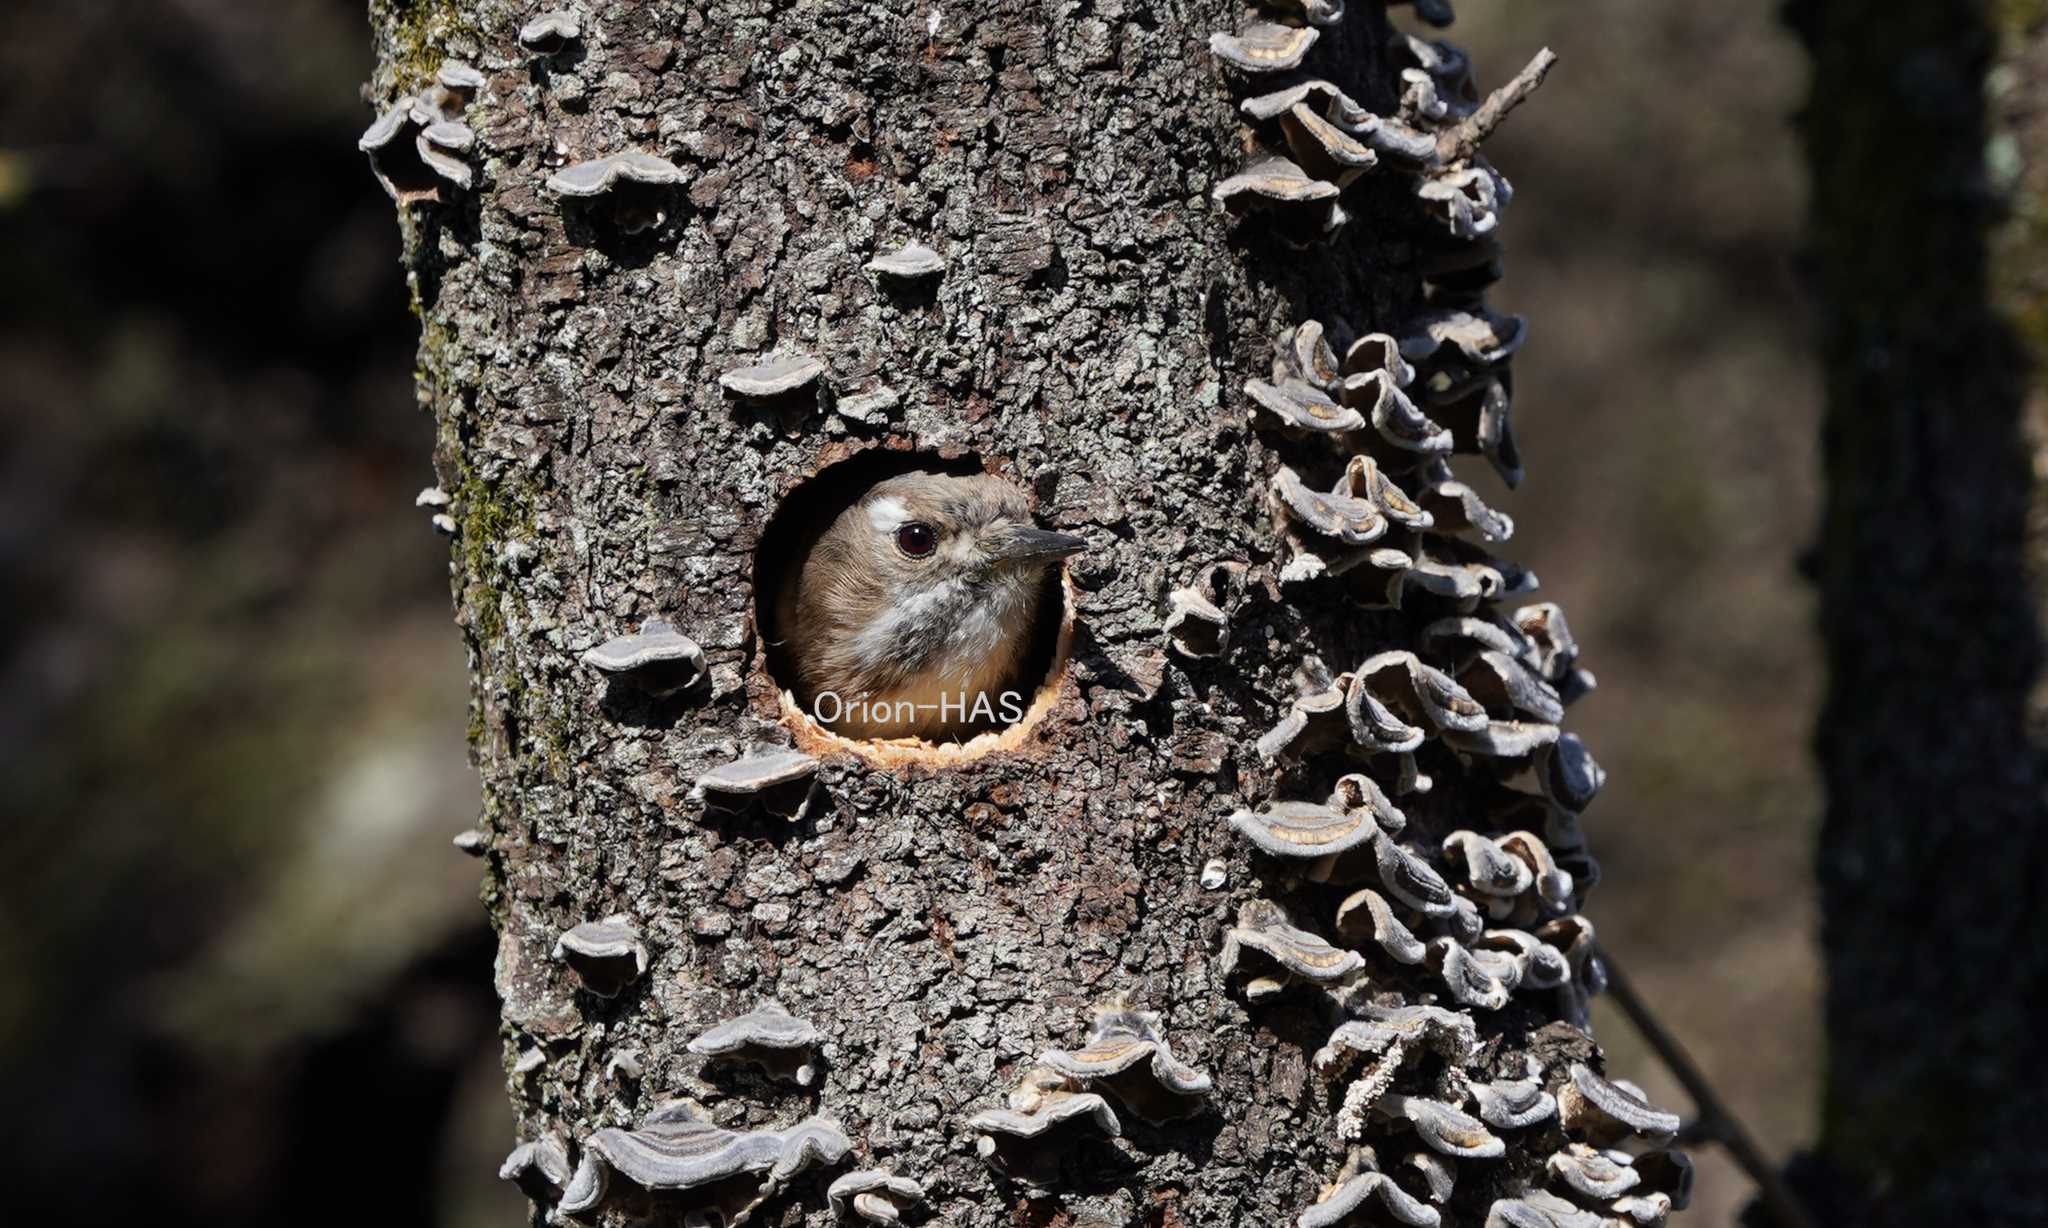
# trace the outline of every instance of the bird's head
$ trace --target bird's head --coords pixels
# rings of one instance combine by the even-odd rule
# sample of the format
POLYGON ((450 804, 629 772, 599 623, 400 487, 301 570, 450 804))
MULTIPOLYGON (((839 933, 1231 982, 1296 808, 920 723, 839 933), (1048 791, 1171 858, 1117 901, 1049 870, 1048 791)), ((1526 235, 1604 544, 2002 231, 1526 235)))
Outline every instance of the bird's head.
POLYGON ((953 676, 979 662, 1023 650, 1048 568, 1085 547, 1084 538, 1038 528, 1032 521, 1024 491, 996 475, 958 476, 916 471, 879 482, 836 519, 809 560, 803 580, 803 615, 809 632, 832 635, 840 641, 824 648, 842 666, 871 677, 941 671, 953 676))

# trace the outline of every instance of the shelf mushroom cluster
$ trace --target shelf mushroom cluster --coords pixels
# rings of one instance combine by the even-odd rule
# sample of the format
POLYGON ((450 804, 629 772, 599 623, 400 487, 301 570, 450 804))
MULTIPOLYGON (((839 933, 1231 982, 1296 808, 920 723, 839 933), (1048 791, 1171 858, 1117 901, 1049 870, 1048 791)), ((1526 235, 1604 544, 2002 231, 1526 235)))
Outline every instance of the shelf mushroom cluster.
MULTIPOLYGON (((654 1107, 634 1127, 610 1126, 594 1130, 581 1142, 573 1169, 563 1140, 551 1135, 518 1144, 501 1167, 500 1178, 517 1182, 537 1203, 553 1202, 558 1216, 586 1217, 613 1206, 633 1217, 674 1217, 685 1223, 746 1224, 757 1209, 811 1170, 838 1167, 852 1152, 852 1143, 836 1119, 814 1113, 782 1129, 733 1130, 715 1124, 690 1100, 668 1100, 654 1107)), ((686 1050, 711 1062, 757 1066, 768 1077, 811 1087, 818 1079, 819 1029, 770 998, 739 1015, 713 1025, 689 1042, 686 1050)), ((886 1169, 866 1169, 840 1176, 827 1190, 828 1201, 840 1216, 892 1224, 924 1198, 921 1184, 886 1169)), ((625 959, 633 977, 646 972, 646 950, 631 922, 621 916, 579 926, 565 934, 558 950, 590 987, 591 970, 574 955, 582 950, 604 960, 625 959)), ((607 1067, 637 1081, 642 1073, 637 1051, 615 1052, 607 1067)))
POLYGON ((420 93, 401 96, 374 120, 358 139, 358 148, 367 155, 375 177, 393 201, 401 205, 442 202, 444 189, 468 190, 474 183, 474 173, 466 158, 475 145, 475 133, 461 118, 472 99, 485 85, 484 75, 464 61, 448 60, 439 67, 430 86, 420 93))
POLYGON ((1127 995, 1117 993, 1096 1006, 1085 1045, 1073 1051, 1048 1050, 1027 1070, 1002 1107, 977 1111, 964 1123, 977 1137, 977 1152, 992 1169, 1032 1189, 1049 1189, 1057 1180, 1062 1159, 1074 1146, 1088 1139, 1105 1140, 1120 1138, 1124 1129, 1111 1100, 1142 1122, 1158 1125, 1198 1115, 1214 1084, 1209 1076, 1175 1057, 1158 1014, 1138 1009, 1127 995))
MULTIPOLYGON (((1349 219, 1341 198, 1350 184, 1369 171, 1400 176, 1430 219, 1455 241, 1479 239, 1495 230, 1513 189, 1478 150, 1489 132, 1538 85, 1554 59, 1546 49, 1509 84, 1481 100, 1464 53, 1447 43, 1396 33, 1389 43, 1390 58, 1400 75, 1400 101, 1393 114, 1380 115, 1356 102, 1334 83, 1302 72, 1324 29, 1343 20, 1342 0, 1260 0, 1265 9, 1239 30, 1212 34, 1209 48, 1219 64, 1251 93, 1239 106, 1254 131, 1258 150, 1244 167, 1213 188, 1212 199, 1235 215, 1264 214, 1287 240, 1302 246, 1333 234, 1349 219)), ((1451 13, 1443 0, 1416 0, 1417 12, 1435 24, 1447 24, 1451 13)))
MULTIPOLYGON (((1512 361, 1528 335, 1524 319, 1490 310, 1484 295, 1501 274, 1497 229, 1512 188, 1479 151, 1483 141, 1540 83, 1554 59, 1546 50, 1504 87, 1482 98, 1464 53, 1448 43, 1395 33, 1388 46, 1400 102, 1389 114, 1372 111, 1317 74, 1314 47, 1344 9, 1330 0, 1264 0, 1252 24, 1210 42, 1226 76, 1240 82, 1259 153, 1213 193, 1232 214, 1261 214, 1290 242, 1309 243, 1345 224, 1345 191, 1365 173, 1398 176, 1413 212, 1420 305, 1389 324, 1306 318, 1277 339, 1269 371, 1243 384, 1247 418, 1277 457, 1264 497, 1280 546, 1279 583, 1395 614, 1396 640, 1337 671, 1310 654, 1295 672, 1296 695, 1255 747, 1282 783, 1280 797, 1229 813, 1226 823, 1268 868, 1274 897, 1247 901, 1222 940, 1219 970, 1255 1003, 1289 992, 1324 994, 1342 1018, 1314 1058, 1319 1077, 1344 1090, 1334 1129, 1350 1158, 1298 1224, 1439 1224, 1456 1191, 1460 1167, 1505 1157, 1509 1132, 1524 1131, 1522 1146, 1554 1147, 1540 1187, 1493 1203, 1489 1226, 1655 1224, 1686 1200, 1690 1169, 1676 1152, 1622 1150, 1670 1141, 1678 1121, 1582 1063, 1497 1070, 1487 1033, 1546 1016, 1585 1027, 1588 999, 1604 985, 1591 925, 1578 911, 1598 876, 1576 822, 1605 779, 1583 742, 1560 728, 1568 706, 1593 688, 1561 611, 1550 603, 1506 605, 1537 588, 1534 574, 1494 553, 1516 526, 1452 472, 1454 456, 1481 456, 1510 488, 1524 475, 1511 424, 1512 361), (1298 791, 1340 772, 1326 800, 1298 791)), ((1229 612, 1208 575, 1169 597, 1169 638, 1187 658, 1229 653, 1229 612)), ((1452 17, 1444 0, 1413 0, 1417 16, 1439 26, 1452 17)), ((1475 1211, 1502 1188, 1492 1172, 1475 1211)))
POLYGON ((1260 747, 1275 762, 1336 751, 1369 767, 1340 777, 1325 801, 1278 800, 1228 814, 1227 825, 1313 898, 1318 886, 1344 891, 1321 932, 1265 898, 1248 902, 1224 938, 1219 967, 1255 1003, 1300 986, 1326 992, 1346 1015, 1314 1059, 1321 1077, 1346 1087, 1336 1133, 1354 1148, 1347 1170, 1300 1220, 1302 1228, 1352 1222, 1434 1225, 1454 1183, 1456 1162, 1493 1160, 1506 1152, 1500 1132, 1545 1127, 1579 1139, 1550 1164, 1559 1192, 1538 1191, 1498 1214, 1540 1216, 1556 1197, 1593 1219, 1557 1219, 1559 1224, 1656 1223, 1687 1198, 1681 1156, 1662 1152, 1656 1180, 1608 1172, 1634 1163, 1615 1145, 1628 1139, 1669 1140, 1678 1119, 1651 1108, 1636 1090, 1578 1065, 1501 1081, 1476 1070, 1481 1020, 1534 993, 1543 1012, 1585 1026, 1587 1000, 1603 986, 1590 923, 1576 911, 1597 872, 1577 835, 1576 816, 1598 791, 1604 775, 1577 738, 1557 729, 1566 699, 1590 689, 1560 611, 1532 605, 1507 618, 1482 608, 1425 623, 1421 651, 1383 651, 1336 678, 1311 661, 1299 699, 1260 747), (1395 799, 1426 791, 1423 757, 1461 767, 1493 801, 1441 836, 1424 837, 1395 799), (1416 1148, 1400 1165, 1382 1170, 1367 1139, 1386 1145, 1390 1136, 1416 1148), (1518 775, 1534 780, 1533 792, 1500 783, 1518 775))

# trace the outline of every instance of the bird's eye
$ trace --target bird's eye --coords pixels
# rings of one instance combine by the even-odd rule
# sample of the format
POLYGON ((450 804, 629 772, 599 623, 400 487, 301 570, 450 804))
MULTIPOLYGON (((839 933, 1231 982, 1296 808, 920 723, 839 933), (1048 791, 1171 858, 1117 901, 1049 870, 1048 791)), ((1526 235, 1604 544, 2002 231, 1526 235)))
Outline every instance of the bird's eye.
POLYGON ((936 533, 930 526, 920 522, 911 522, 900 526, 895 534, 899 549, 909 557, 922 559, 929 556, 935 551, 937 544, 936 533))

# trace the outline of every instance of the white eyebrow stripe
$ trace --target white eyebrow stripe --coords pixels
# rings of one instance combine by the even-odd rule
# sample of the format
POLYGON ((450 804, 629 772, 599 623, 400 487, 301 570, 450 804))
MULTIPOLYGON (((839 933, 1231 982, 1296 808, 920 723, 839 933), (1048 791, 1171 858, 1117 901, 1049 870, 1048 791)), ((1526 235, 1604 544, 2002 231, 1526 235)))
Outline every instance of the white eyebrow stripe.
POLYGON ((871 525, 879 531, 890 531, 908 519, 907 508, 900 498, 893 496, 887 496, 875 500, 868 505, 867 512, 871 525))

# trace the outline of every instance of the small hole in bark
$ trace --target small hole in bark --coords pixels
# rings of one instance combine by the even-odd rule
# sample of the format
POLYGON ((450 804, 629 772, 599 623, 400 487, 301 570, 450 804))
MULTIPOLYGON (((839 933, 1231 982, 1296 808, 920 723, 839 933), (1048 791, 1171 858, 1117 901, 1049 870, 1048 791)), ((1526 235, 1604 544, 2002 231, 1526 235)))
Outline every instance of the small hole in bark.
POLYGON ((817 755, 846 750, 882 766, 914 765, 953 766, 998 751, 1020 748, 1055 702, 1065 670, 1074 622, 1075 591, 1063 564, 1048 568, 1038 592, 1029 643, 1015 682, 1010 685, 1019 703, 994 705, 993 719, 981 720, 958 740, 934 741, 921 737, 868 738, 843 735, 821 720, 818 697, 804 693, 790 650, 790 637, 802 628, 780 626, 784 614, 793 616, 794 594, 784 602, 784 588, 795 584, 803 560, 834 521, 876 483, 917 471, 963 476, 994 473, 1013 481, 972 452, 951 457, 887 445, 862 449, 819 470, 786 495, 764 532, 754 560, 755 619, 765 667, 782 723, 796 735, 796 747, 817 755))

